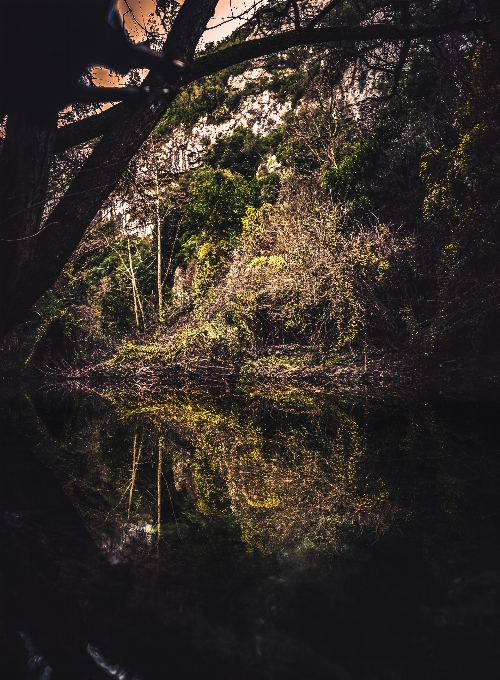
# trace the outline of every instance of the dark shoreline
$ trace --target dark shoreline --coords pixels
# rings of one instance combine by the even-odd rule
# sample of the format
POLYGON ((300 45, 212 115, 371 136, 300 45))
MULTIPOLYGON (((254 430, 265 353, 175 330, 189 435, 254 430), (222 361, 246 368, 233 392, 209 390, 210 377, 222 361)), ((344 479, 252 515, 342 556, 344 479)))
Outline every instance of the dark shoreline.
POLYGON ((50 385, 73 389, 85 388, 126 391, 140 396, 172 389, 190 390, 202 389, 230 391, 243 389, 258 392, 262 390, 302 390, 308 392, 321 391, 356 396, 370 395, 378 397, 424 397, 439 396, 452 399, 493 398, 500 394, 500 354, 478 357, 454 358, 414 355, 404 353, 380 354, 358 358, 345 358, 332 365, 295 366, 288 362, 288 357, 271 356, 272 362, 264 363, 258 361, 235 364, 214 363, 207 360, 172 362, 168 364, 152 361, 121 365, 105 362, 73 367, 66 365, 43 370, 17 370, 13 367, 4 375, 2 391, 18 391, 20 386, 25 389, 31 387, 35 389, 50 385))

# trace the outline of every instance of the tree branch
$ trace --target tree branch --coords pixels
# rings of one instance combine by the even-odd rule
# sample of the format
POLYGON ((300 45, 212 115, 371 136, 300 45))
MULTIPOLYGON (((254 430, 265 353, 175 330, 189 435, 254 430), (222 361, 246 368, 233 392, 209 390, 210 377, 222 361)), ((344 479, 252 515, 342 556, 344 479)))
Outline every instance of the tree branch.
POLYGON ((294 28, 297 32, 301 30, 301 22, 299 8, 296 0, 292 0, 291 4, 292 4, 293 9, 294 21, 294 28))
MULTIPOLYGON (((5 317, 1 331, 5 333, 21 320, 31 306, 55 281, 78 244, 87 228, 108 196, 115 188, 126 167, 163 115, 174 96, 173 90, 169 95, 162 97, 152 97, 134 108, 121 105, 116 112, 113 127, 107 130, 47 220, 45 226, 31 241, 31 256, 26 261, 18 263, 20 269, 19 284, 15 289, 7 291, 9 299, 9 310, 5 317)), ((185 0, 178 13, 165 43, 164 51, 187 64, 191 62, 198 42, 214 12, 218 0, 185 0)), ((146 81, 154 89, 164 87, 165 83, 160 76, 149 74, 146 81)), ((180 84, 180 76, 177 82, 171 83, 175 86, 180 84)))
MULTIPOLYGON (((235 44, 218 51, 206 54, 195 59, 191 68, 182 79, 182 86, 244 61, 261 57, 278 52, 282 52, 292 47, 333 42, 362 42, 376 40, 409 40, 435 37, 455 33, 468 33, 479 30, 485 30, 498 19, 488 21, 474 20, 434 26, 413 26, 382 24, 376 24, 371 26, 355 27, 340 26, 336 27, 305 28, 299 31, 295 30, 235 44)), ((56 153, 66 150, 77 144, 89 141, 105 133, 120 119, 121 113, 126 109, 125 105, 120 104, 105 112, 60 128, 58 132, 56 144, 56 153)))
POLYGON ((319 23, 337 6, 343 2, 343 0, 331 0, 331 2, 326 5, 311 21, 307 24, 306 29, 311 29, 315 27, 319 23))
POLYGON ((405 64, 408 56, 411 45, 411 39, 406 38, 401 49, 396 67, 394 73, 394 80, 392 90, 393 97, 397 92, 398 87, 400 78, 405 64))
POLYGON ((92 115, 59 128, 57 133, 54 153, 58 154, 65 151, 73 147, 101 136, 119 120, 121 111, 125 108, 125 104, 119 104, 100 113, 92 115))
POLYGON ((343 26, 314 28, 310 30, 288 31, 279 34, 232 45, 222 50, 201 56, 195 60, 187 78, 188 83, 205 76, 210 75, 220 70, 247 60, 265 56, 272 53, 281 52, 300 45, 309 45, 332 42, 362 42, 374 40, 399 40, 424 38, 444 35, 452 33, 466 33, 487 28, 493 22, 474 20, 467 22, 433 26, 411 26, 383 24, 352 28, 343 26))

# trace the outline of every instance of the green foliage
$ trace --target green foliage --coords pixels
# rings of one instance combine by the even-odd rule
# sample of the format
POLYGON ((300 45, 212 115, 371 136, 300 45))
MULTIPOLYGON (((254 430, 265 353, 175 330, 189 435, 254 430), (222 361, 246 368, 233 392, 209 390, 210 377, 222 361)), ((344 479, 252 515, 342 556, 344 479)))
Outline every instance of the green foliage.
POLYGON ((435 135, 435 122, 428 112, 423 111, 419 103, 415 104, 409 94, 410 78, 403 80, 401 100, 391 100, 380 108, 369 131, 362 134, 352 125, 339 125, 337 142, 334 146, 334 163, 326 163, 321 170, 321 182, 324 189, 337 201, 347 204, 353 214, 359 216, 368 210, 377 210, 384 206, 393 205, 395 200, 404 203, 395 209, 399 211, 404 207, 417 211, 423 198, 423 188, 420 181, 418 171, 420 157, 427 147, 431 135, 435 135))
POLYGON ((346 215, 353 219, 364 219, 368 211, 383 211, 383 221, 394 219, 416 224, 425 192, 419 176, 420 156, 433 144, 447 142, 454 139, 452 102, 456 102, 459 95, 459 83, 454 83, 448 70, 436 75, 436 52, 427 47, 413 51, 400 81, 397 96, 380 97, 381 92, 389 93, 389 84, 385 81, 372 83, 374 96, 378 98, 376 104, 360 103, 356 115, 360 120, 354 120, 347 108, 344 113, 332 102, 330 86, 320 79, 309 88, 307 100, 311 104, 290 114, 284 126, 284 132, 275 152, 278 160, 296 174, 306 176, 312 173, 319 177, 323 189, 336 201, 347 207, 346 215))
MULTIPOLYGON (((278 343, 299 349, 289 364, 336 360, 344 349, 358 351, 360 347, 450 347, 461 334, 467 347, 478 343, 480 337, 500 338, 498 312, 500 251, 497 204, 500 193, 500 126, 498 61, 486 48, 464 57, 471 46, 455 47, 422 39, 410 52, 395 95, 387 78, 368 83, 364 66, 354 76, 356 98, 362 90, 368 99, 340 108, 336 86, 345 80, 349 45, 295 49, 260 61, 271 77, 249 81, 244 90, 228 87, 229 78, 250 68, 246 62, 183 89, 155 133, 158 137, 180 126, 188 128, 205 115, 213 122, 229 116, 244 95, 267 88, 284 98, 304 97, 279 128, 263 138, 244 127, 236 127, 231 134, 217 139, 204 153, 201 166, 178 177, 170 190, 162 186, 161 211, 168 201, 168 217, 164 223, 164 262, 169 261, 168 283, 175 279, 166 314, 176 331, 169 330, 161 355, 165 359, 208 356, 219 361, 244 361, 253 353, 272 364, 266 349, 278 343)), ((100 225, 100 242, 74 259, 43 311, 42 336, 53 321, 53 334, 71 305, 94 310, 104 331, 115 338, 152 328, 153 291, 156 287, 155 243, 152 238, 129 237, 100 225), (140 306, 132 289, 128 249, 129 244, 140 306)), ((358 11, 353 3, 343 3, 332 14, 331 20, 355 21, 358 11)))
POLYGON ((120 336, 143 330, 150 320, 152 310, 148 300, 155 286, 154 263, 149 238, 115 236, 113 225, 107 223, 96 226, 93 234, 89 235, 72 261, 65 268, 54 289, 37 304, 36 311, 38 318, 34 329, 26 333, 26 347, 23 351, 29 364, 39 366, 51 365, 63 361, 77 364, 91 360, 94 354, 109 346, 120 336), (130 273, 129 245, 137 293, 135 306, 130 273))
MULTIPOLYGON (((88 296, 101 315, 111 332, 123 333, 131 331, 137 325, 128 252, 129 244, 133 270, 138 293, 142 297, 152 294, 155 285, 153 263, 153 255, 148 240, 128 237, 115 241, 112 247, 107 248, 93 260, 92 264, 83 274, 89 288, 88 296)), ((144 321, 141 314, 140 324, 143 325, 144 321)))
POLYGON ((155 131, 155 136, 161 136, 167 134, 177 127, 184 126, 188 129, 192 127, 205 115, 213 115, 217 110, 232 101, 229 111, 236 107, 242 94, 238 91, 227 92, 227 84, 230 77, 243 73, 249 66, 249 62, 244 62, 223 70, 214 75, 192 84, 182 90, 168 109, 155 131))
POLYGON ((46 308, 46 317, 38 329, 28 357, 25 363, 42 369, 63 363, 82 363, 90 360, 93 353, 104 339, 102 320, 99 314, 89 306, 81 305, 71 305, 65 308, 60 301, 53 298, 53 306, 50 314, 46 308))
POLYGON ((193 240, 193 235, 197 236, 203 233, 210 235, 218 235, 227 237, 240 231, 241 219, 245 213, 247 205, 255 201, 255 190, 251 183, 241 175, 226 169, 220 170, 207 166, 203 166, 193 173, 189 193, 189 201, 181 222, 182 235, 181 244, 185 257, 187 261, 193 256, 193 247, 198 239, 193 240))
POLYGON ((103 319, 107 324, 109 328, 119 332, 127 332, 133 329, 135 321, 133 308, 131 304, 130 295, 127 291, 122 288, 113 288, 111 282, 111 287, 103 292, 98 303, 98 308, 103 319))
POLYGON ((269 150, 269 144, 267 139, 254 134, 248 127, 236 127, 231 135, 218 138, 203 155, 203 162, 213 168, 227 169, 240 174, 247 179, 253 178, 264 156, 269 150))
POLYGON ((205 295, 215 281, 218 273, 225 265, 230 255, 231 247, 231 243, 226 240, 215 241, 210 239, 205 239, 196 249, 194 255, 194 259, 196 266, 196 272, 193 283, 195 292, 199 295, 205 295))
POLYGON ((282 343, 318 348, 317 358, 335 359, 343 347, 356 345, 358 335, 365 325, 369 310, 383 314, 385 327, 390 327, 390 314, 383 299, 387 279, 396 282, 398 252, 411 247, 396 243, 387 229, 380 224, 377 230, 363 231, 352 237, 342 234, 338 210, 296 182, 289 187, 279 206, 248 207, 241 236, 229 250, 227 242, 205 237, 199 241, 193 257, 196 272, 191 293, 194 298, 194 308, 185 316, 183 325, 167 342, 164 356, 169 358, 210 356, 213 360, 240 359, 252 353, 265 351, 266 344, 282 343))
POLYGON ((248 206, 257 207, 276 193, 277 177, 269 173, 249 179, 238 173, 227 169, 216 169, 204 164, 192 174, 189 192, 189 199, 181 223, 181 255, 186 263, 193 257, 196 246, 207 238, 225 240, 230 248, 241 231, 241 221, 246 212, 248 206))
POLYGON ((269 87, 272 91, 276 93, 281 100, 285 100, 291 98, 292 102, 292 106, 295 106, 304 92, 308 77, 307 71, 305 72, 301 70, 289 72, 285 72, 282 70, 272 70, 272 78, 269 87))
POLYGON ((339 153, 340 159, 337 165, 327 168, 324 172, 322 178, 322 185, 325 190, 332 193, 336 200, 343 201, 349 201, 354 210, 362 210, 370 208, 370 196, 377 163, 381 150, 381 146, 376 134, 364 136, 354 142, 344 144, 339 153))
POLYGON ((457 144, 451 148, 443 146, 424 154, 422 158, 421 173, 428 192, 424 202, 424 214, 428 222, 433 225, 439 235, 440 255, 437 271, 438 281, 438 308, 433 327, 433 342, 439 346, 451 342, 458 343, 457 331, 461 333, 461 342, 470 346, 478 343, 496 346, 500 339, 500 316, 499 312, 500 288, 498 284, 500 271, 500 242, 498 228, 498 197, 500 193, 500 90, 498 59, 481 50, 466 60, 465 68, 468 78, 467 98, 459 113, 457 144))

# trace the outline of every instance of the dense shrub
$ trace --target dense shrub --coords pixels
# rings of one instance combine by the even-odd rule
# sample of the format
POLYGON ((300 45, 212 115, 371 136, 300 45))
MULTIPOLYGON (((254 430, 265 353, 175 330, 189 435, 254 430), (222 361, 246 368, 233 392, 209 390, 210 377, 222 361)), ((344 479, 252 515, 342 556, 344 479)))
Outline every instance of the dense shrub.
POLYGON ((439 236, 439 260, 437 266, 437 291, 438 307, 432 326, 432 340, 437 347, 446 347, 451 343, 465 347, 497 346, 500 341, 500 234, 499 230, 500 162, 500 86, 498 58, 486 54, 483 50, 467 60, 465 66, 468 84, 466 101, 459 111, 457 144, 451 148, 444 145, 425 154, 422 160, 422 176, 426 183, 428 192, 424 204, 424 214, 439 236))
POLYGON ((370 314, 376 312, 380 324, 391 326, 393 312, 384 301, 383 288, 390 271, 413 245, 408 239, 397 241, 384 225, 343 233, 340 224, 340 209, 322 199, 319 190, 296 181, 284 188, 279 205, 248 209, 241 238, 226 266, 223 278, 206 290, 182 328, 167 344, 172 355, 207 354, 217 358, 239 357, 249 351, 258 352, 275 343, 297 343, 301 345, 318 347, 323 355, 334 357, 343 347, 355 343, 370 314))

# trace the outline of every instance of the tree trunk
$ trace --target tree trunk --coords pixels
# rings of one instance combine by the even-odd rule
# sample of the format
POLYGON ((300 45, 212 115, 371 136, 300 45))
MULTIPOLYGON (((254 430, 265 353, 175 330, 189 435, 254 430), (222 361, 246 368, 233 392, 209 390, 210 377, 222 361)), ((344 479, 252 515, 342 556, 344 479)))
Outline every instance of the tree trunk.
POLYGON ((21 319, 27 310, 18 313, 17 307, 19 299, 23 299, 30 287, 33 274, 32 263, 37 257, 38 232, 40 228, 46 199, 50 165, 55 141, 57 126, 57 117, 55 113, 53 119, 38 121, 27 115, 16 114, 9 117, 0 160, 0 338, 14 325, 9 319, 21 319))
MULTIPOLYGON (((26 314, 34 303, 53 285, 103 203, 115 188, 128 164, 159 121, 175 96, 172 91, 168 96, 153 97, 134 107, 124 106, 117 117, 112 128, 106 132, 40 230, 46 196, 49 170, 56 134, 56 120, 38 122, 22 116, 9 118, 1 161, 2 192, 0 198, 1 219, 0 248, 0 337, 5 336, 26 314)), ((163 49, 174 58, 187 63, 192 61, 197 44, 214 12, 218 0, 185 0, 178 13, 163 49)), ((154 90, 166 86, 161 77, 150 73, 145 82, 154 90)), ((180 86, 183 80, 180 76, 176 82, 169 85, 180 86)))
POLYGON ((162 268, 162 251, 161 228, 159 196, 158 170, 155 166, 155 215, 157 244, 157 285, 158 307, 158 320, 162 323, 164 319, 163 312, 163 291, 162 268))

